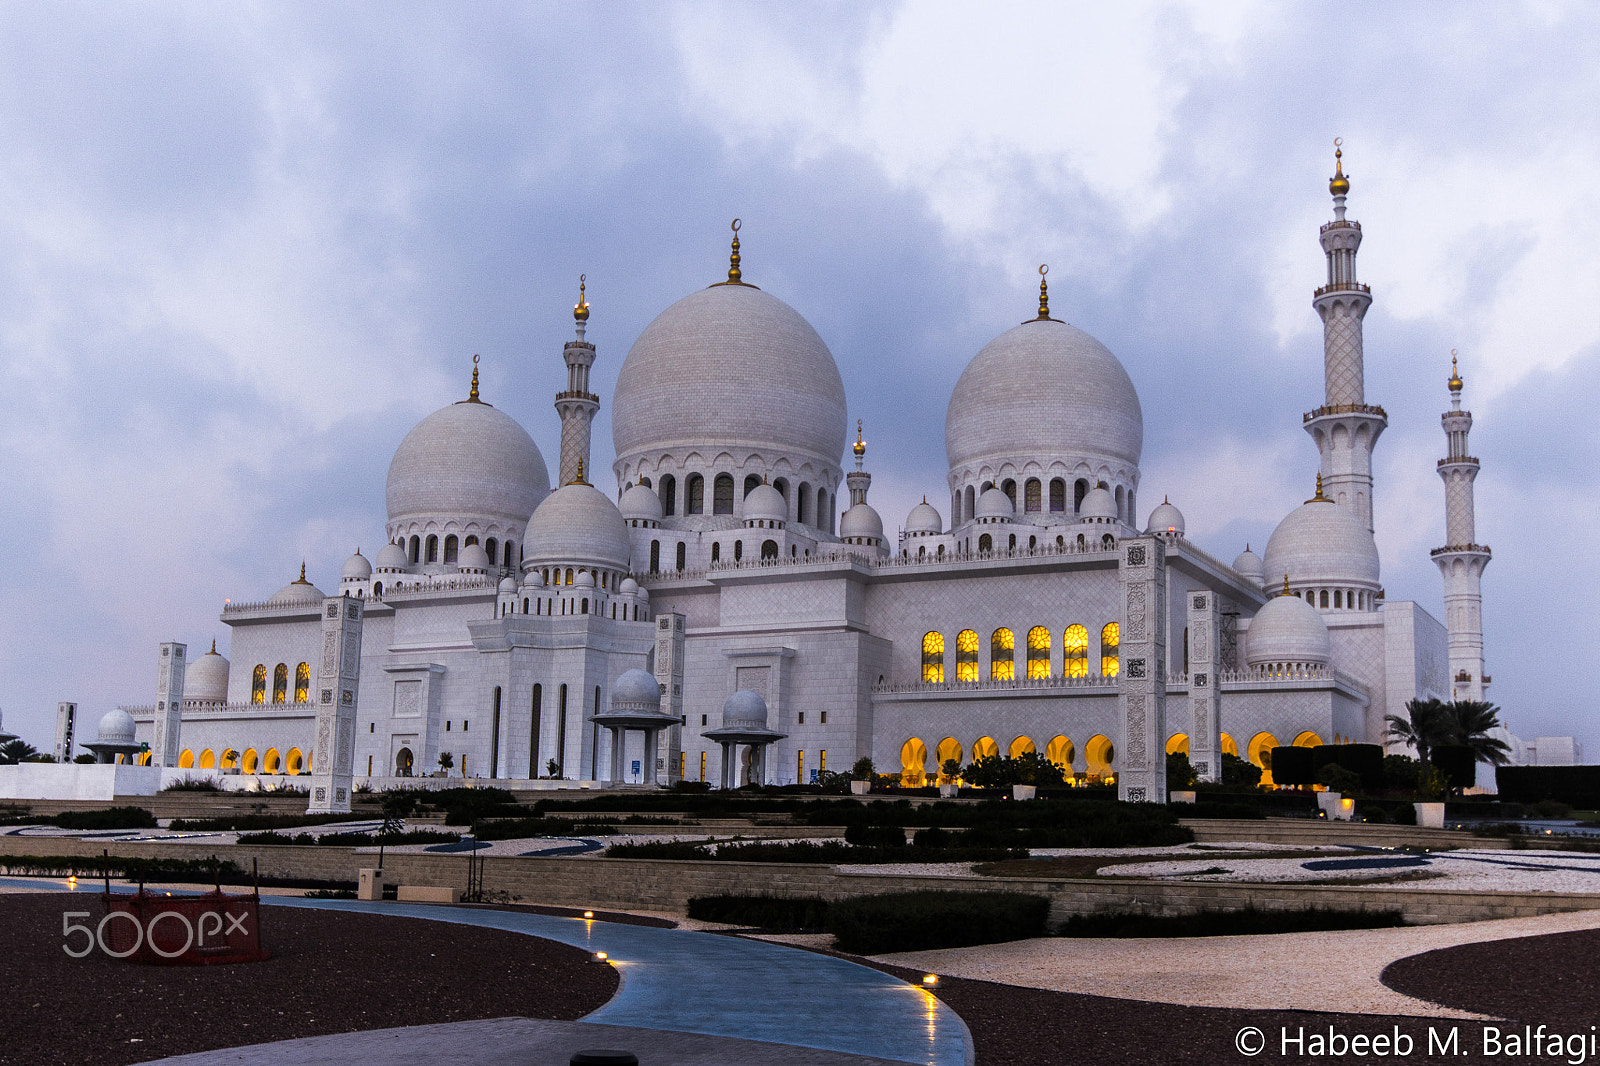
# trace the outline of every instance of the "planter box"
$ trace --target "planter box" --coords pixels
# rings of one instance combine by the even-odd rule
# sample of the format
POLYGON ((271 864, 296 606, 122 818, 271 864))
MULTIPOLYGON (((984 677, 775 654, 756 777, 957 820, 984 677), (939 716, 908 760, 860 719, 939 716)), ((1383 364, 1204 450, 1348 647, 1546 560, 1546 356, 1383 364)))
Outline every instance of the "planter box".
POLYGON ((863 781, 851 780, 850 785, 852 795, 866 795, 870 793, 872 786, 871 781, 863 781))
POLYGON ((1416 814, 1416 822, 1419 827, 1444 828, 1445 806, 1444 802, 1418 802, 1413 804, 1416 814))
POLYGON ((1169 803, 1183 803, 1192 804, 1196 803, 1196 793, 1191 790, 1176 790, 1169 793, 1169 803))
POLYGON ((1037 786, 1031 785, 1012 785, 1012 798, 1015 800, 1032 800, 1036 798, 1037 786))
POLYGON ((959 791, 959 787, 952 783, 948 783, 939 785, 939 793, 941 798, 949 799, 956 798, 959 791))
POLYGON ((1330 791, 1316 793, 1317 804, 1325 814, 1327 819, 1349 821, 1353 820, 1354 801, 1345 799, 1341 793, 1330 791))

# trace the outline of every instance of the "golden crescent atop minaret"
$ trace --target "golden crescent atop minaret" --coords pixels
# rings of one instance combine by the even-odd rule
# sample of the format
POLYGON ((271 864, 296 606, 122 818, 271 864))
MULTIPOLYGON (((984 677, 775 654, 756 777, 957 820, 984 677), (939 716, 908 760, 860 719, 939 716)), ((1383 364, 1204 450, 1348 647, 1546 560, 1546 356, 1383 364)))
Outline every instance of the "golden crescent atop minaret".
POLYGON ((580 298, 573 312, 575 320, 579 322, 585 322, 589 316, 589 307, 586 301, 586 274, 580 274, 580 298))
POLYGON ((1329 187, 1331 195, 1338 196, 1343 196, 1348 193, 1350 186, 1348 178, 1342 171, 1342 137, 1335 137, 1334 142, 1336 149, 1336 173, 1330 180, 1329 187))

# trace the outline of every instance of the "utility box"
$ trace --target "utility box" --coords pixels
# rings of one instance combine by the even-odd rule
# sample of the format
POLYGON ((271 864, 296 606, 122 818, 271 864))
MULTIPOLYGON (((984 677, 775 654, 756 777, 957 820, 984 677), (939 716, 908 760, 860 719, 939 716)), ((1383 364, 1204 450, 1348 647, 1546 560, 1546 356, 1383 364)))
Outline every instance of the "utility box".
POLYGON ((359 870, 359 877, 357 895, 358 900, 367 900, 378 901, 383 898, 383 890, 385 885, 384 874, 381 869, 374 869, 364 868, 359 870))

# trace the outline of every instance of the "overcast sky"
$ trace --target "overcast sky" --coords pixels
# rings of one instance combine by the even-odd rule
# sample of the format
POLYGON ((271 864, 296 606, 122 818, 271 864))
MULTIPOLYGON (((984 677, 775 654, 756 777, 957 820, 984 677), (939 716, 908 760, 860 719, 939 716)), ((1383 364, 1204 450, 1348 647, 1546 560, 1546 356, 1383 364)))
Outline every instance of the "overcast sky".
POLYGON ((1310 494, 1317 460, 1300 415, 1322 402, 1321 327, 1309 301, 1325 270, 1316 232, 1328 218, 1333 137, 1342 135, 1373 308, 1366 318, 1367 398, 1391 416, 1375 457, 1377 536, 1389 599, 1414 599, 1442 619, 1441 582, 1427 551, 1443 543, 1442 432, 1450 349, 1459 349, 1478 458, 1478 538, 1495 549, 1483 586, 1490 692, 1519 736, 1574 733, 1599 757, 1600 737, 1575 667, 1598 661, 1593 579, 1577 572, 1570 536, 1595 528, 1600 433, 1590 408, 1600 382, 1600 226, 1592 187, 1600 166, 1600 7, 1588 3, 1282 4, 1240 3, 808 4, 3 3, 0 9, 0 512, 9 562, 0 572, 0 702, 6 727, 47 749, 57 700, 79 701, 87 734, 110 707, 153 701, 158 641, 228 649, 223 599, 262 600, 299 572, 332 590, 345 556, 382 546, 385 472, 394 448, 417 419, 465 395, 472 354, 483 355, 484 397, 523 422, 553 467, 560 433, 553 409, 580 271, 588 274, 596 364, 595 467, 611 462, 609 397, 625 352, 652 316, 725 272, 729 219, 741 216, 745 276, 805 314, 831 347, 868 440, 873 502, 893 528, 922 496, 947 510, 942 424, 952 384, 981 345, 1034 312, 1038 263, 1051 264, 1052 309, 1117 352, 1139 389, 1146 423, 1141 507, 1172 497, 1199 546, 1228 560, 1310 494))

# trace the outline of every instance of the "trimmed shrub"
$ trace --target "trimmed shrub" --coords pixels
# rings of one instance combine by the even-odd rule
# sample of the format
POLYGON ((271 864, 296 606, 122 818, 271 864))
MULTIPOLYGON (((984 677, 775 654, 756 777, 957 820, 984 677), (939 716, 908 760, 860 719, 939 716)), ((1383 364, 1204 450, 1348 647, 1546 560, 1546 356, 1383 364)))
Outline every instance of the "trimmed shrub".
POLYGON ((1271 749, 1270 763, 1274 783, 1280 785, 1310 785, 1314 783, 1314 763, 1312 749, 1303 747, 1279 746, 1271 749))
POLYGON ((1433 748, 1430 754, 1430 763, 1444 774, 1450 788, 1458 790, 1474 786, 1476 779, 1476 755, 1472 748, 1462 745, 1441 745, 1433 748))
POLYGON ((177 792, 193 791, 198 792, 222 792, 221 786, 214 779, 207 777, 196 777, 187 775, 183 778, 175 781, 163 787, 161 791, 166 792, 170 791, 177 792))
POLYGON ((1543 800, 1552 799, 1582 810, 1600 810, 1600 765, 1574 765, 1570 766, 1499 766, 1496 771, 1498 793, 1501 799, 1527 804, 1536 804, 1543 800))
POLYGON ((133 806, 121 806, 98 810, 63 812, 47 820, 61 828, 80 830, 126 829, 153 828, 157 827, 157 820, 151 812, 141 807, 133 806))
POLYGON ((873 847, 903 847, 907 844, 904 826, 891 825, 876 825, 854 824, 846 827, 845 840, 850 845, 873 847))
POLYGON ((1133 912, 1112 912, 1071 916, 1057 931, 1058 936, 1077 938, 1171 938, 1246 935, 1401 927, 1409 924, 1398 910, 1358 911, 1311 908, 1266 911, 1249 907, 1238 911, 1209 910, 1187 915, 1160 916, 1133 912))
POLYGON ((1314 772, 1320 772, 1326 765, 1335 763, 1360 778, 1360 788, 1369 791, 1378 791, 1385 787, 1384 753, 1381 746, 1372 744, 1344 744, 1340 745, 1320 745, 1311 749, 1314 772))
POLYGON ((1045 936, 1049 905, 1047 898, 1019 893, 961 892, 928 891, 856 897, 833 903, 828 907, 827 928, 836 938, 838 949, 858 955, 970 946, 1045 936))
MULTIPOLYGON (((269 832, 239 834, 237 842, 241 845, 270 846, 330 846, 363 847, 380 845, 378 833, 357 832, 320 834, 300 833, 292 835, 269 832)), ((380 842, 388 846, 410 844, 453 843, 461 840, 458 834, 440 830, 416 829, 385 836, 380 842)))
POLYGON ((777 897, 762 895, 718 895, 692 898, 688 901, 687 915, 693 919, 756 928, 769 932, 822 932, 827 930, 828 902, 819 898, 809 897, 777 897))

